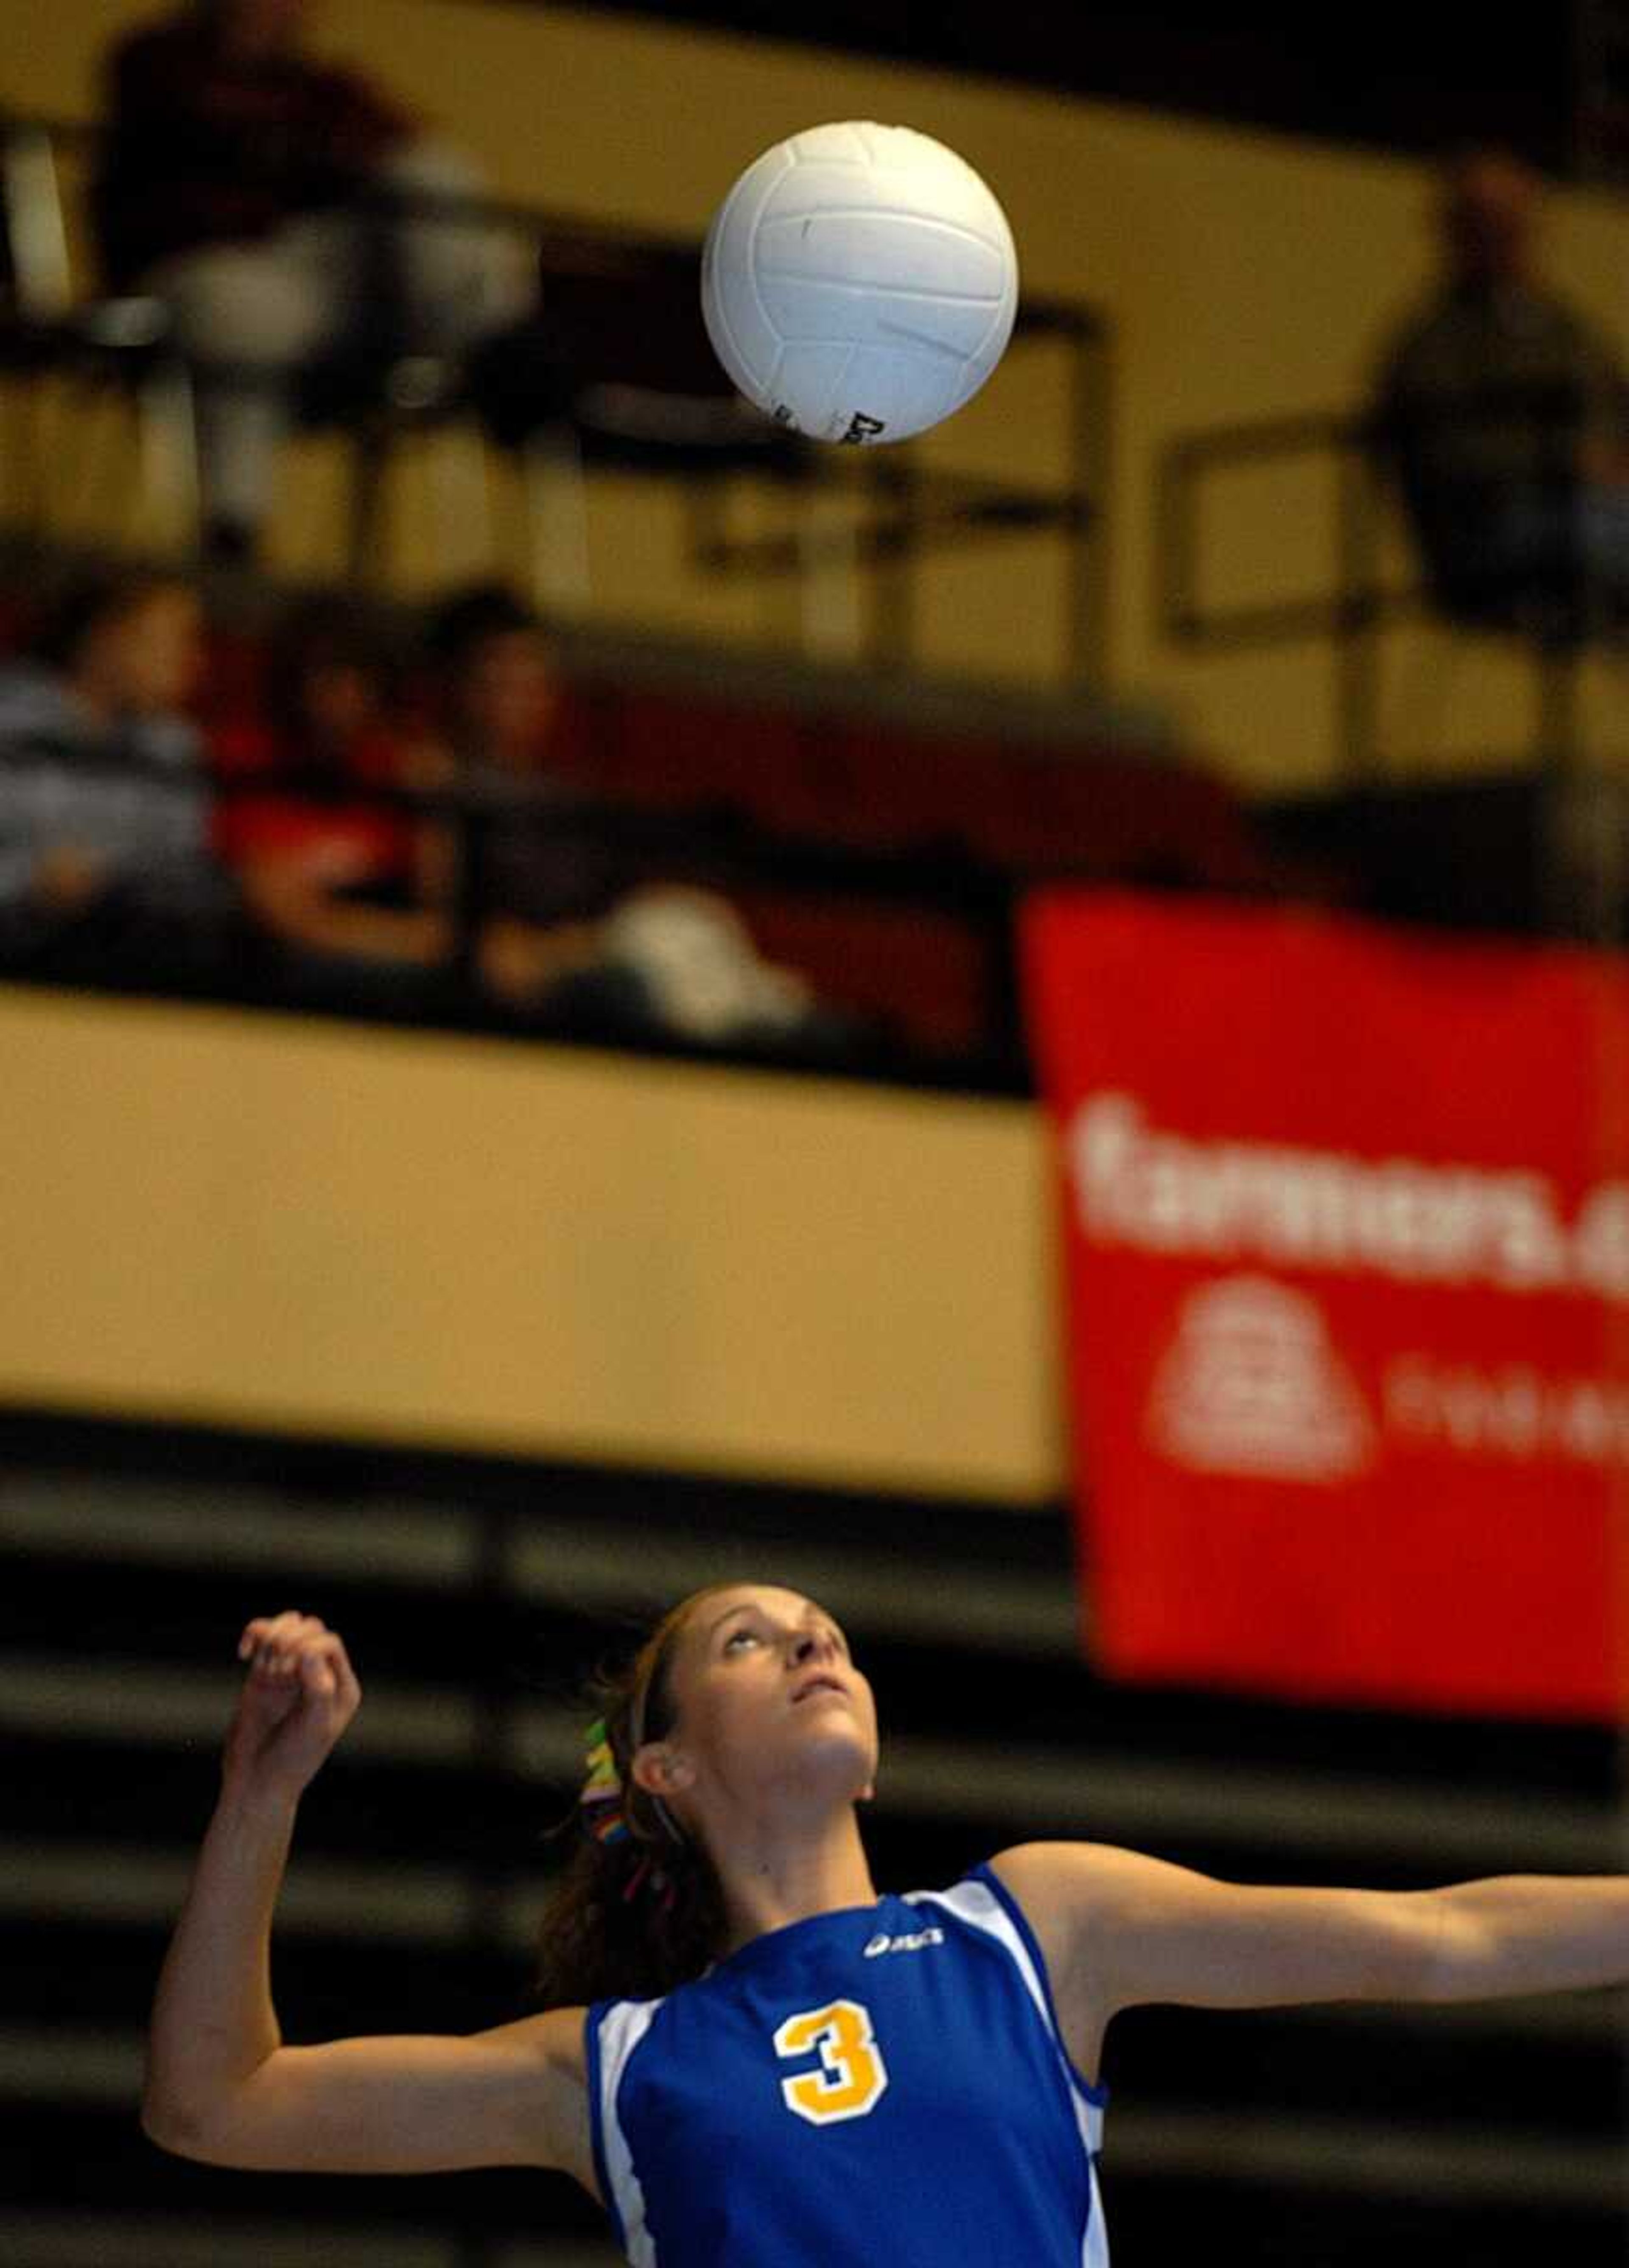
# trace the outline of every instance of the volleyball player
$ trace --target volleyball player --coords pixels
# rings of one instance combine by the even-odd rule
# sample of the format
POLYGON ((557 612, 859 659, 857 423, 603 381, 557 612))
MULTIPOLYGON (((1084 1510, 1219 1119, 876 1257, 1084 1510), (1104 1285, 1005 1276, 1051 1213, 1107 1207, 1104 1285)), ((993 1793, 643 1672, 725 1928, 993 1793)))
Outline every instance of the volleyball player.
POLYGON ((268 1938, 300 1793, 349 1723, 360 1693, 340 1637, 293 1612, 250 1623, 239 1648, 251 1666, 226 1746, 222 1793, 162 1975, 153 2016, 144 2119, 154 2139, 188 2156, 237 2167, 381 2172, 523 2164, 566 2169, 602 2202, 635 2268, 935 2268, 977 2257, 983 2268, 1078 2268, 1108 2259, 1094 2169, 1104 2097, 1094 2080, 1104 2029, 1117 2008, 1148 2001, 1219 2007, 1335 2000, 1448 2001, 1629 1980, 1629 1878, 1507 1877, 1413 1893, 1235 1887, 1121 1849, 1041 1842, 1004 1851, 950 1889, 878 1898, 855 1815, 871 1793, 879 1745, 872 1692, 833 1619, 795 1592, 742 1583, 702 1590, 668 1614, 617 1684, 589 1747, 579 1842, 545 1918, 541 2013, 468 2037, 375 2037, 284 2046, 269 1984, 268 1938))

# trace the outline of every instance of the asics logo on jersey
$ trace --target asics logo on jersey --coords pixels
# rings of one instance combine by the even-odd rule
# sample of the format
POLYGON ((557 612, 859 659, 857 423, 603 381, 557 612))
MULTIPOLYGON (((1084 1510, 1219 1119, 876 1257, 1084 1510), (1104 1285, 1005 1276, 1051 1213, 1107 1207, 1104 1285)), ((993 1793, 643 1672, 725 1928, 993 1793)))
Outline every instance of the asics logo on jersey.
POLYGON ((944 1933, 938 1926, 929 1926, 920 1932, 893 1937, 882 1932, 872 1937, 864 1948, 864 1957, 870 1958, 891 1952, 911 1952, 944 1942, 944 1933))

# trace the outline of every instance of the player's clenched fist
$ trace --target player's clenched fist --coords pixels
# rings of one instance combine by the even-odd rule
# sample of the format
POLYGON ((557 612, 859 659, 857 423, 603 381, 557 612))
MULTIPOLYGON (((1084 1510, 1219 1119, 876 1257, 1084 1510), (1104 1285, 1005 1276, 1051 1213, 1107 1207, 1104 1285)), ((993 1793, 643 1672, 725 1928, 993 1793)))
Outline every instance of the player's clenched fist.
POLYGON ((238 1654, 249 1668, 226 1742, 224 1765, 225 1780, 237 1792, 298 1795, 320 1767, 348 1725, 360 1702, 360 1690, 340 1637, 317 1618, 292 1611, 250 1621, 239 1641, 238 1654))

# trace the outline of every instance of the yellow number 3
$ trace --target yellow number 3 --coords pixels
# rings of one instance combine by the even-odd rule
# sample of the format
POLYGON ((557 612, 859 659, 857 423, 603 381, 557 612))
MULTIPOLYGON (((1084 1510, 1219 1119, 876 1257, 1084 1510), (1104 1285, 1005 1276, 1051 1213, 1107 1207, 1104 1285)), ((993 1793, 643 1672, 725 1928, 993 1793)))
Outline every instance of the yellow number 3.
POLYGON ((872 2110, 888 2085, 888 2075, 867 2010, 860 2004, 841 1999, 818 2009, 793 2014, 779 2026, 773 2037, 777 2054, 783 2058, 801 2055, 818 2046, 821 2067, 781 2080, 782 2092, 788 2107, 798 2116, 819 2125, 863 2116, 872 2110))

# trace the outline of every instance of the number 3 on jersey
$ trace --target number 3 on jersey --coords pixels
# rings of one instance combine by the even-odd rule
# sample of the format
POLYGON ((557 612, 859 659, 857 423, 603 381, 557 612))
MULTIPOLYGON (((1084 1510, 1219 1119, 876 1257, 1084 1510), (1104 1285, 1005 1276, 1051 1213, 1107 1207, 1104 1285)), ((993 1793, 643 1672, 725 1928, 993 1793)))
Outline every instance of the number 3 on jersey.
POLYGON ((817 2009, 796 2014, 784 2021, 774 2034, 774 2047, 778 2057, 801 2056, 818 2047, 821 2067, 781 2080, 782 2094, 790 2110, 811 2123, 821 2124, 864 2116, 870 2112, 888 2085, 888 2073, 874 2036, 869 2011, 857 2002, 841 1999, 817 2009))

